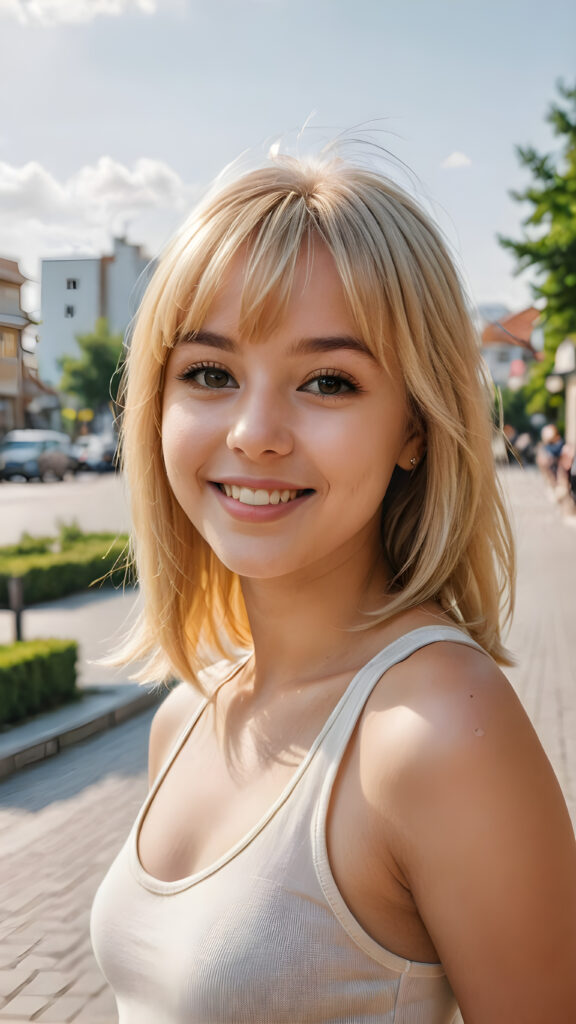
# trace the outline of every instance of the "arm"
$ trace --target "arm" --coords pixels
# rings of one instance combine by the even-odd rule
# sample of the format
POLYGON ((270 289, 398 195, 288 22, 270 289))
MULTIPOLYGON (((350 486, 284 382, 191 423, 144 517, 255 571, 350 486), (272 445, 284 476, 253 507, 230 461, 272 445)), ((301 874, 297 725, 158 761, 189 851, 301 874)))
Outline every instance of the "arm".
POLYGON ((456 653, 434 656, 425 693, 406 720, 402 760, 393 796, 401 823, 392 850, 452 984, 466 1024, 571 1024, 576 1020, 576 843, 568 814, 556 777, 510 684, 487 658, 462 648, 456 653))

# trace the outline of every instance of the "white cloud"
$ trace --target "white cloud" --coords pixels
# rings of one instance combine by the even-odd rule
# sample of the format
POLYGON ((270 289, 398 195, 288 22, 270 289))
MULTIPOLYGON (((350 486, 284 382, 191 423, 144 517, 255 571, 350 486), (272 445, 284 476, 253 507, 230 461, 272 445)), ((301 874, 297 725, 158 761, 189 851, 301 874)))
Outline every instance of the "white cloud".
POLYGON ((141 158, 130 168, 104 155, 95 165, 85 166, 67 180, 60 182, 38 162, 30 162, 20 168, 0 161, 0 212, 3 224, 18 219, 37 218, 45 224, 66 225, 80 223, 100 224, 119 214, 137 214, 151 208, 165 207, 183 210, 196 191, 194 187, 185 185, 177 173, 162 161, 141 158))
POLYGON ((155 13, 157 6, 157 0, 0 0, 0 15, 15 17, 22 25, 38 25, 49 27, 60 24, 78 24, 87 22, 100 15, 117 17, 131 10, 137 10, 146 14, 155 13))
POLYGON ((472 160, 465 154, 458 151, 454 151, 442 161, 440 166, 443 168, 453 169, 471 166, 472 160))
POLYGON ((39 275, 39 259, 51 256, 102 254, 110 251, 112 236, 127 233, 130 241, 144 244, 151 255, 155 255, 168 237, 182 221, 198 195, 198 186, 185 183, 173 169, 161 161, 141 157, 130 168, 104 155, 93 165, 86 166, 66 180, 59 180, 37 161, 18 167, 0 161, 0 255, 21 260, 23 272, 37 279, 39 275))

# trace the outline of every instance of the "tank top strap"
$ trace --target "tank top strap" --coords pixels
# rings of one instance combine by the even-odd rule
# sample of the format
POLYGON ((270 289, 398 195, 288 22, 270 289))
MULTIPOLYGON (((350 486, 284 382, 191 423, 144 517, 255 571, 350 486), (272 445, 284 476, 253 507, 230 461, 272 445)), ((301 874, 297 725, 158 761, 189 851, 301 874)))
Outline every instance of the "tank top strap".
POLYGON ((379 652, 363 666, 354 678, 334 711, 323 739, 324 752, 329 754, 331 769, 336 772, 349 740, 369 697, 380 678, 393 666, 405 660, 418 650, 433 643, 445 641, 471 646, 488 656, 482 647, 460 628, 449 626, 425 626, 413 630, 396 639, 379 652))
MULTIPOLYGON (((212 686, 208 696, 203 697, 198 703, 192 714, 186 721, 176 736, 153 782, 144 805, 144 809, 148 807, 188 737, 205 710, 210 701, 223 686, 234 678, 252 656, 252 651, 241 657, 236 663, 230 663, 224 660, 216 663, 208 669, 203 671, 202 675, 212 686)), ((179 685, 191 685, 182 683, 179 685)))

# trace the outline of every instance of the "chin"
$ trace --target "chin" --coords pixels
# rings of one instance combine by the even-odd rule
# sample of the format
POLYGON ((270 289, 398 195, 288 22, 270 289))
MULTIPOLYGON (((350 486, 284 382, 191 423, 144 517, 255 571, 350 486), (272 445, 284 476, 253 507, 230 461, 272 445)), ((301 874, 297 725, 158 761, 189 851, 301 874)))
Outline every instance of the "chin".
POLYGON ((295 561, 293 553, 264 553, 234 552, 223 550, 215 545, 213 549, 214 553, 219 560, 229 571, 246 580, 271 580, 288 576, 304 567, 302 560, 295 561))

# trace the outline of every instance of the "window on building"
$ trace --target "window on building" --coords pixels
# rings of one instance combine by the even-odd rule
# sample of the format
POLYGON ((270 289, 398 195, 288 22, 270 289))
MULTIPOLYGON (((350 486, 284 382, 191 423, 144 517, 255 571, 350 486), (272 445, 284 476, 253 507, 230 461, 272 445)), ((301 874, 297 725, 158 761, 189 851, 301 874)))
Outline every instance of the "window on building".
POLYGON ((79 280, 74 278, 68 278, 66 282, 66 286, 67 290, 77 290, 79 286, 79 280))
POLYGON ((65 314, 64 314, 66 318, 73 318, 75 315, 75 307, 72 305, 66 305, 65 308, 65 314))
POLYGON ((17 337, 16 332, 10 331, 0 331, 0 358, 17 358, 17 337))

